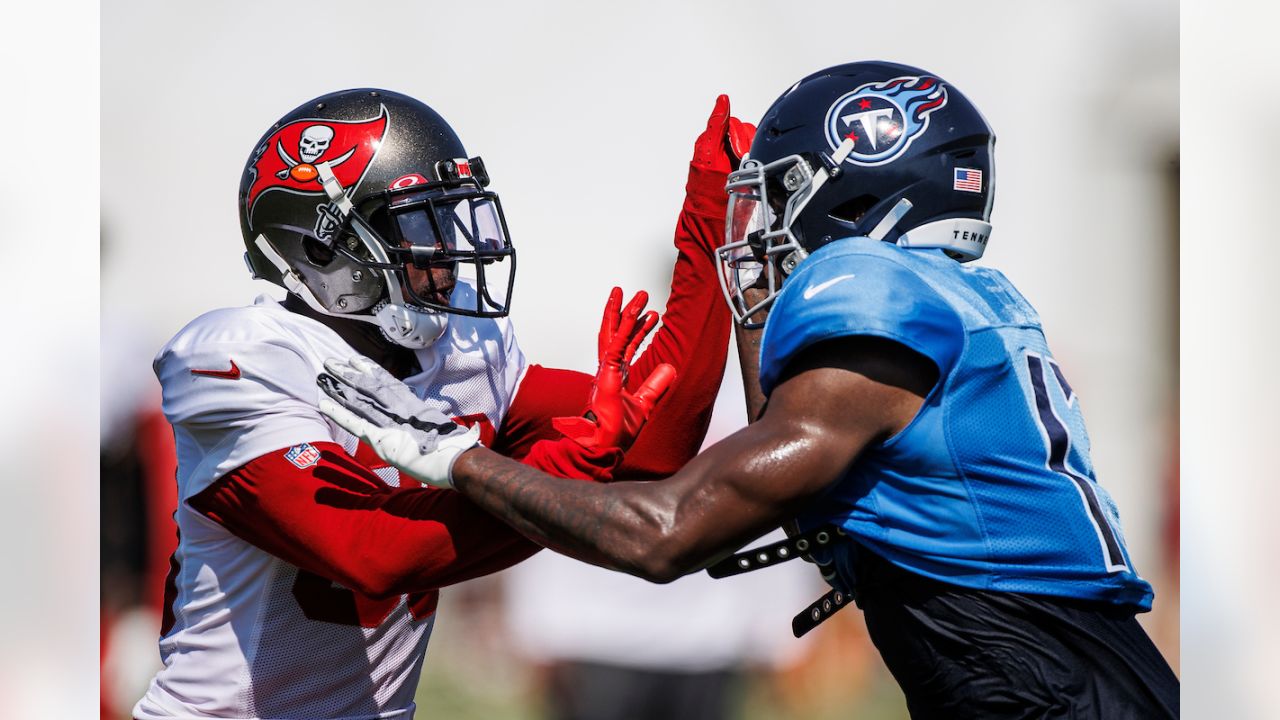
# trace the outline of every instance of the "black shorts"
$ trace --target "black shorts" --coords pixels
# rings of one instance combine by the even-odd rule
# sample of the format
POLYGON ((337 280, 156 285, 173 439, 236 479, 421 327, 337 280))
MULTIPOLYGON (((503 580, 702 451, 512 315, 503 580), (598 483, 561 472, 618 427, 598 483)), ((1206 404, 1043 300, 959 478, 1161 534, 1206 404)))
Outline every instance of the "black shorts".
POLYGON ((857 600, 864 613, 869 634, 904 693, 912 718, 1176 718, 1179 714, 1179 680, 1134 617, 1133 611, 1107 604, 1044 596, 974 590, 939 582, 905 571, 862 547, 857 558, 857 600))

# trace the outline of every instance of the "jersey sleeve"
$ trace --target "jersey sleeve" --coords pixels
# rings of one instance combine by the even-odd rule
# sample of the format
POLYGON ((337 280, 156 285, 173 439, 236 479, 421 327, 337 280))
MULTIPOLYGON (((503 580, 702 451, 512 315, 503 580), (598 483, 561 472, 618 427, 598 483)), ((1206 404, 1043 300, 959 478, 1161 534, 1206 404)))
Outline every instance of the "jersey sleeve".
POLYGON ((391 487, 333 443, 316 443, 317 459, 308 468, 297 467, 283 450, 268 453, 225 475, 188 500, 191 507, 247 542, 298 567, 337 582, 354 591, 376 598, 441 587, 506 568, 536 552, 536 546, 456 492, 429 488, 391 487))
MULTIPOLYGON (((188 505, 247 542, 298 567, 337 582, 354 591, 376 598, 440 588, 511 567, 541 548, 455 491, 413 486, 401 475, 402 487, 389 487, 368 467, 347 454, 335 443, 323 442, 305 446, 313 454, 298 464, 295 448, 272 451, 224 475, 189 500, 188 505)), ((523 462, 550 473, 573 479, 597 479, 618 461, 618 450, 592 451, 567 440, 537 443, 523 462)))
POLYGON ((555 417, 576 416, 582 414, 587 404, 593 377, 587 374, 571 370, 548 368, 533 363, 527 368, 494 442, 491 446, 495 451, 517 460, 525 458, 537 443, 563 437, 552 427, 551 419, 555 417))
POLYGON ((665 397, 656 406, 646 426, 628 452, 616 475, 630 479, 655 479, 672 475, 697 453, 703 443, 724 372, 733 320, 719 284, 714 251, 723 238, 726 197, 724 190, 725 175, 691 167, 685 199, 673 239, 677 252, 668 300, 662 322, 648 348, 634 363, 628 378, 629 388, 634 391, 660 363, 670 363, 679 374, 665 397))
POLYGON ((251 338, 181 337, 164 349, 153 363, 163 391, 163 412, 172 425, 180 451, 184 445, 192 446, 182 456, 199 458, 198 466, 181 468, 180 500, 203 490, 212 480, 274 449, 309 442, 334 440, 334 430, 317 408, 315 378, 319 368, 291 348, 277 341, 251 338))
POLYGON ((961 318, 942 296, 914 272, 888 258, 877 255, 845 252, 825 255, 814 254, 788 281, 770 313, 761 346, 760 373, 762 391, 767 395, 773 391, 789 363, 807 347, 826 340, 848 336, 874 336, 896 341, 933 361, 943 379, 950 373, 963 349, 965 334, 961 318))

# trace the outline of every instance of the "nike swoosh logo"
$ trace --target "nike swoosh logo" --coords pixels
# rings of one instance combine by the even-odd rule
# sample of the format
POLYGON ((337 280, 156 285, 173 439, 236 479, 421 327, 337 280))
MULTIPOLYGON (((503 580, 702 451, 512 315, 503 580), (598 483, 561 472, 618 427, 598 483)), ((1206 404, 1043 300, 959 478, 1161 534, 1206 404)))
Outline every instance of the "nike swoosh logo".
POLYGON ((848 274, 839 276, 808 288, 803 293, 803 299, 808 300, 815 296, 826 289, 844 280, 854 278, 856 274, 848 274))
POLYGON ((224 379, 236 380, 241 377, 241 371, 232 359, 229 370, 216 370, 194 369, 189 370, 192 374, 224 379))

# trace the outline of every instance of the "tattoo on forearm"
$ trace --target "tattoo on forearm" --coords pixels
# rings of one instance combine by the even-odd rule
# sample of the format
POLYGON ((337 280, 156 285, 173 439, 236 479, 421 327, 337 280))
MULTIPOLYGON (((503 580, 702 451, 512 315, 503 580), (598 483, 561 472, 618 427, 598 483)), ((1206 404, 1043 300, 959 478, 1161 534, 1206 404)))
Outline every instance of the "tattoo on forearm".
POLYGON ((596 564, 627 571, 634 571, 636 540, 644 520, 608 487, 588 482, 551 477, 535 469, 488 452, 469 452, 455 467, 455 485, 475 503, 536 542, 559 552, 596 564))

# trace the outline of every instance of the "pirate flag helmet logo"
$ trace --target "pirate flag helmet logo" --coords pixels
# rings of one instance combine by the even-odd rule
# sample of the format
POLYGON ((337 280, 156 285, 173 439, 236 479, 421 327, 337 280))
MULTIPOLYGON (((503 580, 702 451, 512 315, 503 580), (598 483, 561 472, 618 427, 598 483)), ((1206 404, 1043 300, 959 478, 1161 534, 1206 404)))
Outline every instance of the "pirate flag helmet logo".
POLYGON ((239 208, 248 264, 253 275, 283 286, 320 313, 364 320, 380 325, 390 339, 407 347, 421 347, 433 341, 444 325, 442 313, 498 318, 508 312, 515 262, 498 196, 487 189, 489 178, 482 159, 468 156, 456 133, 437 112, 414 98, 383 90, 359 89, 329 94, 304 103, 272 126, 254 147, 241 178, 239 208))
POLYGON ((250 217, 255 202, 264 191, 276 188, 297 192, 323 194, 323 189, 315 163, 326 161, 344 187, 357 187, 379 148, 387 128, 387 110, 384 104, 376 117, 362 121, 342 121, 306 118, 291 122, 277 130, 256 150, 249 171, 252 179, 246 200, 250 217))

